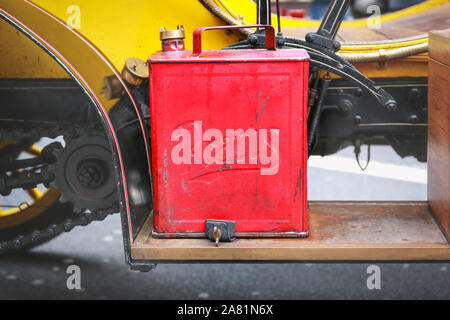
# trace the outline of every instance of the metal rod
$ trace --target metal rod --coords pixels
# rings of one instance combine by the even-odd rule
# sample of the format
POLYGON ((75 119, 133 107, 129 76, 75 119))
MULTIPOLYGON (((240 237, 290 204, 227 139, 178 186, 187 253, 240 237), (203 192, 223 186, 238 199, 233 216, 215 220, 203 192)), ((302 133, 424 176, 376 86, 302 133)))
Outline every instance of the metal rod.
POLYGON ((271 25, 271 4, 270 0, 258 0, 257 3, 257 7, 258 11, 257 16, 257 24, 267 25, 271 25))
POLYGON ((315 141, 316 130, 318 126, 323 106, 331 80, 329 76, 322 79, 320 92, 318 101, 315 107, 312 119, 310 125, 308 129, 308 155, 310 155, 312 150, 314 139, 315 141))
POLYGON ((282 35, 281 30, 280 11, 280 9, 279 0, 276 0, 277 19, 278 29, 278 36, 281 36, 282 35))
POLYGON ((340 26, 342 21, 344 18, 350 4, 350 0, 333 0, 328 7, 319 29, 318 33, 322 35, 327 36, 331 39, 334 39, 340 26))

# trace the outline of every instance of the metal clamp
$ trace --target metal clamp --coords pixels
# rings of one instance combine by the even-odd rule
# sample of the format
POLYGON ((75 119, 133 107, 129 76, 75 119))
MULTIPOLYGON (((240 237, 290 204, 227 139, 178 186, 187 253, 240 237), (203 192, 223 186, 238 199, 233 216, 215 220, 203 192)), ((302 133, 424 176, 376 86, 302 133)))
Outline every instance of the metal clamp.
POLYGON ((340 44, 338 41, 334 40, 341 24, 344 18, 348 8, 350 4, 350 0, 333 0, 330 4, 328 8, 322 21, 318 31, 314 33, 308 33, 306 37, 307 41, 314 44, 319 45, 335 52, 340 49, 340 44))
POLYGON ((230 242, 235 240, 235 221, 229 221, 217 220, 207 219, 205 225, 205 234, 211 241, 216 243, 216 246, 219 246, 219 241, 226 242, 230 242))

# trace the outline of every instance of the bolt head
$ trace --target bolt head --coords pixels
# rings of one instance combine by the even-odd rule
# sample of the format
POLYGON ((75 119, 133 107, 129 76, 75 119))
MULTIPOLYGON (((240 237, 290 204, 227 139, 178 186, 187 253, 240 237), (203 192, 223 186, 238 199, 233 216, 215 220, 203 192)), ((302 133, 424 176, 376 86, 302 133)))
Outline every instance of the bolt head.
POLYGON ((361 88, 357 88, 355 91, 355 96, 360 97, 363 95, 363 90, 361 88))
POLYGON ((334 51, 339 51, 341 46, 340 47, 340 43, 336 42, 334 42, 332 46, 334 51))
POLYGON ((396 111, 397 109, 397 103, 395 101, 391 101, 385 104, 385 106, 386 110, 389 111, 396 111))
POLYGON ((278 46, 280 47, 284 46, 285 40, 284 38, 277 38, 276 41, 278 46))
POLYGON ((409 117, 409 122, 412 123, 417 123, 418 121, 418 116, 414 114, 409 117))
POLYGON ((346 114, 350 112, 353 107, 353 105, 351 101, 346 99, 343 99, 339 101, 338 106, 341 112, 342 112, 346 114))
POLYGON ((416 99, 420 97, 421 95, 421 93, 419 89, 417 88, 413 88, 409 90, 408 97, 411 99, 416 99))
POLYGON ((248 38, 249 43, 253 46, 257 45, 258 41, 258 37, 257 36, 252 34, 252 36, 251 34, 248 38))

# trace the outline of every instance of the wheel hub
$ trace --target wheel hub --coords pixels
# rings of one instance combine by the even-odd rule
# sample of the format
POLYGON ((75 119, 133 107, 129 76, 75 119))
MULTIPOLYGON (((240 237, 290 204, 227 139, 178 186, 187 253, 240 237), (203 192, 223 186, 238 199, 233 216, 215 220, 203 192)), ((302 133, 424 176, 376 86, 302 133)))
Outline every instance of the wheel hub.
POLYGON ((117 199, 116 186, 114 180, 114 169, 112 159, 112 155, 109 149, 108 141, 103 136, 81 136, 75 139, 67 139, 65 147, 55 153, 57 160, 56 165, 51 169, 55 174, 56 179, 50 186, 60 189, 62 194, 61 199, 62 202, 71 202, 77 212, 86 209, 93 210, 105 208, 109 207, 113 201, 117 199))
POLYGON ((96 160, 87 160, 81 164, 78 170, 78 179, 81 184, 86 188, 97 188, 103 184, 105 174, 103 168, 96 160))

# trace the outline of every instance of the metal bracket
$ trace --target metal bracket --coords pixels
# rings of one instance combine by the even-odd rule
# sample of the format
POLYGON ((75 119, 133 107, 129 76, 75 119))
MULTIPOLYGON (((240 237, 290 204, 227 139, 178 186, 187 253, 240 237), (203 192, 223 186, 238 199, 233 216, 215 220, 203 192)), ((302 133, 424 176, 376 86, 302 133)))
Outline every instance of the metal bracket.
POLYGON ((347 0, 333 0, 330 4, 327 10, 319 28, 317 32, 313 33, 308 33, 306 36, 306 41, 310 43, 318 45, 334 52, 338 51, 340 48, 340 43, 334 39, 349 7, 351 1, 347 0))
MULTIPOLYGON (((377 100, 379 104, 383 106, 388 111, 396 111, 397 107, 397 103, 393 97, 385 90, 376 86, 373 81, 362 74, 352 65, 347 61, 326 48, 313 44, 303 40, 279 37, 276 37, 277 47, 285 49, 294 48, 298 48, 305 49, 310 56, 310 65, 317 68, 325 70, 329 72, 340 76, 355 84, 363 90, 367 92, 377 100)), ((224 49, 241 49, 264 48, 265 44, 265 35, 255 32, 246 40, 236 43, 224 49)))
POLYGON ((209 240, 216 243, 218 247, 219 241, 226 242, 230 242, 235 240, 235 221, 229 221, 217 220, 207 219, 205 225, 205 233, 209 240))

